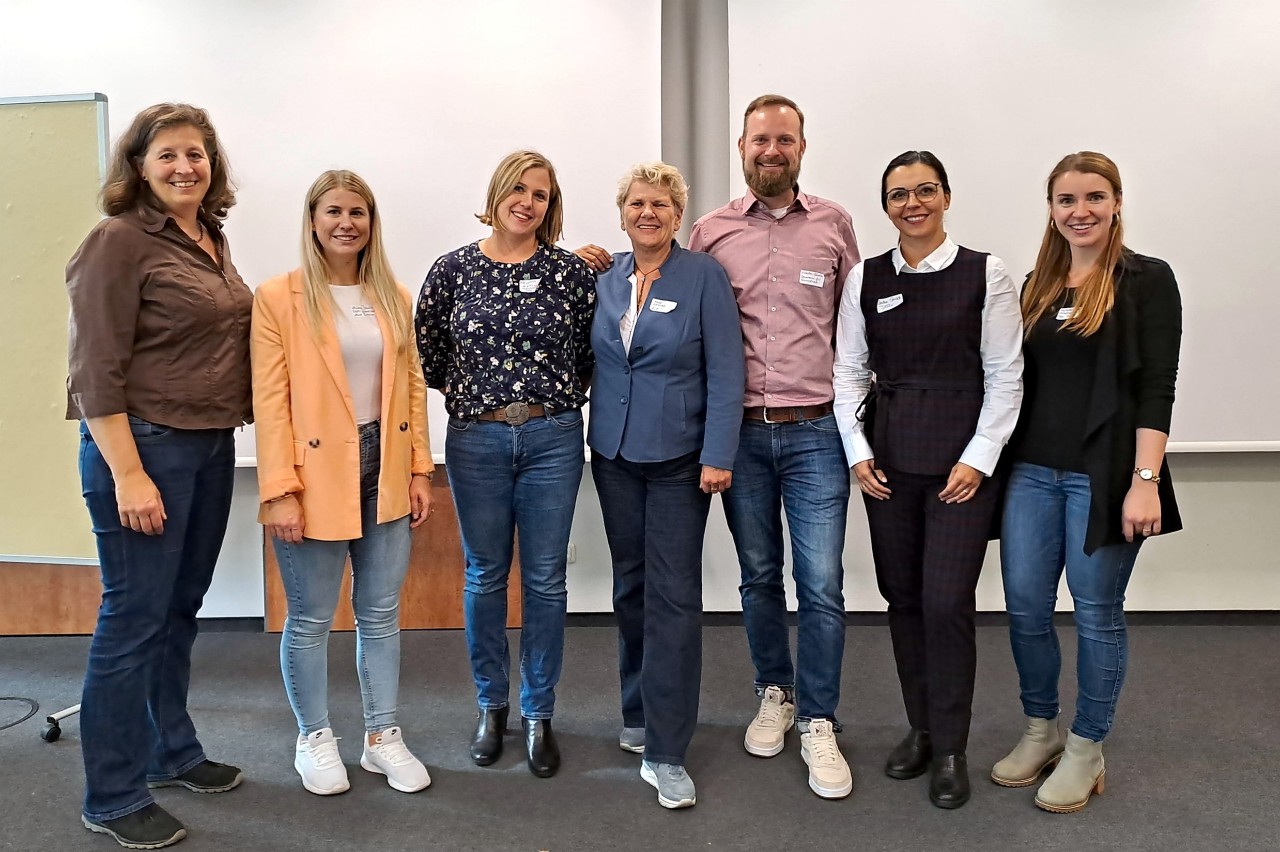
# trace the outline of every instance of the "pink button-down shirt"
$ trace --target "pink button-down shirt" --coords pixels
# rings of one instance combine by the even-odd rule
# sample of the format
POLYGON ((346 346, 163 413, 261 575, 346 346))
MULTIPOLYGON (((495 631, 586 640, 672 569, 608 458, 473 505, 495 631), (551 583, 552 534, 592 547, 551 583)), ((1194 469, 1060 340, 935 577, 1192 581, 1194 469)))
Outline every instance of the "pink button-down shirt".
POLYGON ((774 407, 815 405, 832 401, 835 329, 843 283, 860 258, 850 216, 842 207, 830 201, 800 192, 781 218, 773 216, 750 192, 699 219, 692 230, 689 249, 710 253, 728 273, 737 301, 742 324, 746 363, 745 405, 774 407))

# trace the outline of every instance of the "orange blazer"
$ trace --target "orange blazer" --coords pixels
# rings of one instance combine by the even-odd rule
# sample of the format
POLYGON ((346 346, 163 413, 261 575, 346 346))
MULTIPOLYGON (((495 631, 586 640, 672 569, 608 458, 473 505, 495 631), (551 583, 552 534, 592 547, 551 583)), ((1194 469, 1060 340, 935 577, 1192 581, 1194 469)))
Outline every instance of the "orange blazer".
MULTIPOLYGON (((331 319, 317 338, 306 315, 300 269, 265 281, 256 291, 252 317, 251 350, 260 506, 259 523, 265 522, 266 501, 293 493, 303 504, 305 537, 323 540, 352 540, 362 536, 359 485, 359 446, 356 420, 340 345, 331 319)), ((434 468, 430 452, 424 382, 413 334, 407 333, 404 346, 397 351, 388 318, 380 310, 376 311, 384 343, 382 368, 381 461, 377 507, 377 523, 393 521, 410 513, 409 488, 412 474, 429 474, 434 468)), ((407 306, 413 306, 408 292, 402 285, 398 288, 407 306)))

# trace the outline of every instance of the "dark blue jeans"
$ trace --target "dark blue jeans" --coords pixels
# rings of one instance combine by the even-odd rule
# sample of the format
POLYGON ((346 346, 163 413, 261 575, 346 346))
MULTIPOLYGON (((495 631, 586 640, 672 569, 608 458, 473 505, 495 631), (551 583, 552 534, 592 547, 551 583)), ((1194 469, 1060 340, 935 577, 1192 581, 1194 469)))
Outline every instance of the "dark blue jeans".
POLYGON ((757 692, 768 685, 795 688, 798 719, 837 719, 845 629, 842 561, 850 487, 850 474, 834 415, 796 423, 774 424, 744 420, 731 488, 722 495, 726 518, 737 549, 742 579, 740 588, 746 632, 756 673, 757 692), (790 653, 784 578, 783 509, 790 534, 793 572, 798 598, 798 646, 795 666, 790 653))
POLYGON ((104 596, 89 653, 83 693, 80 727, 86 778, 85 815, 95 821, 110 820, 139 810, 153 801, 146 782, 177 777, 206 759, 187 709, 191 651, 197 632, 196 617, 210 583, 228 521, 234 476, 234 452, 232 430, 184 430, 155 425, 131 416, 129 420, 143 468, 160 492, 167 516, 162 535, 150 536, 124 528, 119 521, 113 476, 83 423, 79 463, 83 491, 97 541, 104 596))
POLYGON ((499 709, 509 704, 509 652, 507 640, 507 583, 513 556, 513 541, 518 533, 522 591, 521 678, 520 707, 525 719, 550 719, 554 713, 555 687, 561 674, 567 600, 566 579, 567 547, 585 460, 581 411, 573 410, 531 419, 521 425, 450 418, 446 441, 446 469, 459 522, 465 559, 464 612, 468 645, 480 709, 499 709))
POLYGON ((626 727, 645 727, 645 758, 651 762, 682 765, 697 724, 702 658, 702 558, 704 537, 711 497, 700 490, 701 466, 696 452, 664 462, 642 463, 593 456, 592 469, 612 559, 614 579, 613 600, 619 635, 619 662, 623 723, 626 727))
POLYGON ((1073 601, 1077 638, 1077 707, 1072 732, 1099 743, 1109 733, 1127 668, 1127 627, 1124 610, 1125 593, 1142 541, 1103 546, 1086 556, 1084 549, 1091 495, 1088 475, 1019 462, 1012 467, 1005 501, 1000 552, 1013 655, 1019 674, 1025 716, 1054 719, 1059 713, 1058 686, 1062 655, 1053 621, 1058 585, 1064 570, 1073 601))

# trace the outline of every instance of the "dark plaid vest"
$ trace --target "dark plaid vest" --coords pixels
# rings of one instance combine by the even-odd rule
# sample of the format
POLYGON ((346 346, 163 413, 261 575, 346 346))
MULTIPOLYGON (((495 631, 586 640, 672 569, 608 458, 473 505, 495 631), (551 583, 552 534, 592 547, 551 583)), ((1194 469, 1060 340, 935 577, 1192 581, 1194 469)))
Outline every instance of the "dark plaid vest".
POLYGON ((984 372, 981 354, 982 315, 986 294, 986 255, 960 247, 953 263, 944 270, 927 274, 895 273, 891 251, 865 262, 861 304, 875 379, 868 406, 868 434, 878 465, 917 474, 946 476, 974 435, 984 396, 984 372))

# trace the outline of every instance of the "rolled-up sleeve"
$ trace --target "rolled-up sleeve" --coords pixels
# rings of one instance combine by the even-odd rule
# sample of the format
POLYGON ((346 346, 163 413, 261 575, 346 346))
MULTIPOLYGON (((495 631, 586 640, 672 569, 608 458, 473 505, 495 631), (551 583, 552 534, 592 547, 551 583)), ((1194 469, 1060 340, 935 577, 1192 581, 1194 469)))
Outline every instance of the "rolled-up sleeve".
POLYGON ((139 278, 141 265, 140 254, 133 233, 109 218, 94 228, 69 262, 66 271, 66 283, 70 306, 68 363, 68 418, 97 417, 126 412, 126 378, 132 358, 143 283, 139 278))
POLYGON ((1143 283, 1140 295, 1138 332, 1141 366, 1134 385, 1136 396, 1136 426, 1169 434, 1178 368, 1182 330, 1182 307, 1178 285, 1172 269, 1165 262, 1152 258, 1141 258, 1143 283))

